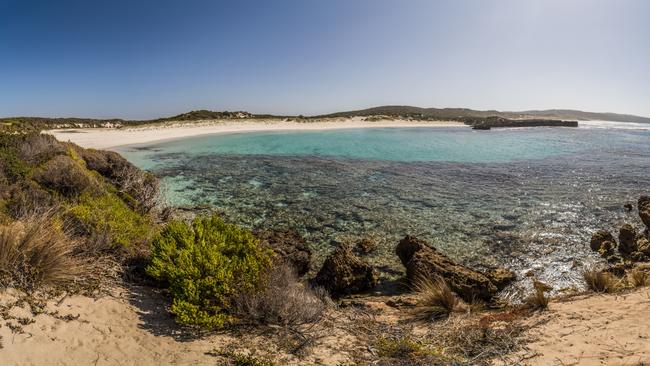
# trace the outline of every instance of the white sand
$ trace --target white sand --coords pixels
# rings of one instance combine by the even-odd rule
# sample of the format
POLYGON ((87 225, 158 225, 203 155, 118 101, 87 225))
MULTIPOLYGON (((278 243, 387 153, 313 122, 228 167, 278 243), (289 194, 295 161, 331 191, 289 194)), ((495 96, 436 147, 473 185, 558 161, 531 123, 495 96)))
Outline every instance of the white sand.
POLYGON ((188 123, 173 122, 164 124, 139 127, 128 127, 117 129, 106 128, 94 129, 76 129, 50 130, 45 132, 53 135, 61 141, 69 141, 86 148, 109 149, 124 145, 145 144, 202 135, 213 134, 271 131, 298 131, 363 128, 424 127, 436 127, 465 126, 461 123, 450 121, 383 120, 374 122, 364 121, 360 117, 346 119, 330 119, 311 122, 293 122, 276 119, 262 120, 221 120, 199 121, 188 123))

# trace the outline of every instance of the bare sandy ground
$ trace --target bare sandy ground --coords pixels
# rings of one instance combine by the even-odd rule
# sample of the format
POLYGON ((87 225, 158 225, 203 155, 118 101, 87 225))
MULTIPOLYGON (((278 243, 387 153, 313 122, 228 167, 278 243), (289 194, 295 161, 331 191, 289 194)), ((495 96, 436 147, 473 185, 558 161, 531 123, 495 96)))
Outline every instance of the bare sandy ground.
MULTIPOLYGON (((323 335, 304 355, 294 355, 287 351, 276 334, 251 330, 240 333, 227 332, 196 337, 189 336, 177 327, 165 308, 166 300, 151 289, 138 287, 128 288, 117 287, 112 290, 111 295, 95 299, 83 296, 62 296, 48 301, 41 311, 32 304, 17 302, 18 293, 11 290, 0 293, 0 364, 4 366, 97 365, 224 365, 227 360, 218 354, 228 348, 248 355, 251 351, 260 358, 271 359, 278 365, 349 365, 354 356, 368 354, 368 343, 359 339, 359 330, 345 331, 345 325, 359 322, 345 316, 345 311, 338 309, 334 326, 330 323, 323 335)), ((517 365, 650 365, 650 288, 646 288, 622 295, 583 295, 567 301, 551 302, 549 311, 537 314, 525 320, 531 324, 541 324, 527 331, 525 349, 509 359, 521 360, 517 365)), ((399 323, 404 312, 385 305, 381 299, 371 299, 368 306, 374 307, 384 322, 399 323)))
POLYGON ((533 317, 530 321, 543 321, 543 325, 530 329, 527 334, 535 340, 527 345, 527 354, 533 357, 521 363, 529 366, 566 365, 622 365, 633 366, 650 365, 650 289, 644 288, 627 294, 585 295, 562 302, 551 302, 548 311, 533 317))
POLYGON ((461 123, 450 121, 383 120, 370 122, 358 117, 344 119, 333 119, 310 122, 304 122, 286 121, 277 119, 261 120, 213 120, 186 122, 171 122, 163 124, 115 129, 110 128, 92 129, 76 129, 50 130, 45 132, 53 135, 61 141, 69 141, 87 148, 108 149, 124 145, 143 144, 210 134, 274 131, 298 131, 361 128, 420 127, 436 127, 465 126, 461 123))
POLYGON ((96 299, 84 296, 63 296, 49 301, 42 311, 26 303, 17 302, 19 293, 12 290, 0 294, 0 366, 113 365, 153 366, 166 365, 226 365, 227 358, 218 355, 224 351, 231 350, 240 354, 252 354, 262 359, 272 359, 279 365, 339 365, 350 356, 342 349, 350 346, 350 337, 338 332, 334 332, 322 339, 322 344, 316 347, 307 355, 300 358, 281 348, 276 334, 251 331, 244 335, 231 332, 206 335, 200 337, 190 336, 176 325, 166 309, 166 299, 147 288, 114 288, 111 295, 96 299))

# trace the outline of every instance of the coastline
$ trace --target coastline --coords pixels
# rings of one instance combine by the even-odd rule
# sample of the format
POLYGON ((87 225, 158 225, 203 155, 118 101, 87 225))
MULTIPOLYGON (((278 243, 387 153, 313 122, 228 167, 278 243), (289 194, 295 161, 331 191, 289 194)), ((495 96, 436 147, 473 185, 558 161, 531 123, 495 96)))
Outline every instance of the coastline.
POLYGON ((373 128, 433 127, 459 127, 470 128, 462 123, 453 121, 425 121, 397 119, 393 120, 367 121, 360 117, 325 120, 311 122, 299 122, 273 119, 263 120, 211 120, 187 122, 171 122, 158 125, 150 125, 139 127, 128 127, 117 129, 112 128, 66 129, 47 130, 43 132, 52 135, 60 141, 69 141, 86 148, 105 149, 111 149, 128 145, 148 144, 204 135, 251 132, 307 131, 316 131, 342 129, 373 128))

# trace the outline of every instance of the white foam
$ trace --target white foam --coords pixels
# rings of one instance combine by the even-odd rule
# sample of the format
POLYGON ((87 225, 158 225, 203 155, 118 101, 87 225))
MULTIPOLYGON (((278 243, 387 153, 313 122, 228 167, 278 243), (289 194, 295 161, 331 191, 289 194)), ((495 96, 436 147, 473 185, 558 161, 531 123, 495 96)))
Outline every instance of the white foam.
POLYGON ((605 121, 579 121, 579 127, 582 128, 608 129, 617 129, 640 130, 650 130, 650 123, 621 122, 605 121))

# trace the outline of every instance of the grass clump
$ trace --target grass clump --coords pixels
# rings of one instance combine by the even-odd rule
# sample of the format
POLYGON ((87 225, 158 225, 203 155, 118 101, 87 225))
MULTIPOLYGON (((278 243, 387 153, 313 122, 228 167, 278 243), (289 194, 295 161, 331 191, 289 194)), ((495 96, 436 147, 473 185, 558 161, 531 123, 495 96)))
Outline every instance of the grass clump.
POLYGON ((378 340, 375 345, 378 356, 382 358, 397 359, 411 358, 412 359, 424 356, 429 353, 424 344, 407 335, 408 336, 396 337, 383 337, 378 340))
POLYGON ((263 358, 257 357, 253 355, 245 354, 230 350, 225 350, 227 351, 213 352, 209 353, 212 354, 217 355, 228 359, 232 365, 237 366, 275 366, 275 363, 273 361, 263 358))
POLYGON ((538 280, 534 280, 533 283, 534 292, 524 299, 524 304, 523 304, 526 309, 535 311, 540 310, 538 311, 547 310, 550 299, 545 293, 553 289, 546 284, 538 280))
POLYGON ((80 262, 75 259, 73 252, 77 243, 65 235, 59 223, 47 216, 32 218, 24 222, 15 221, 8 225, 0 227, 0 287, 16 287, 29 290, 41 285, 61 285, 71 280, 80 271, 80 262))
POLYGON ((457 297, 442 278, 429 279, 425 277, 421 277, 416 282, 415 289, 418 294, 418 298, 416 311, 420 317, 431 319, 435 319, 449 316, 455 309, 458 305, 459 301, 457 297))
POLYGON ((614 292, 616 289, 616 282, 611 274, 601 270, 591 268, 586 270, 583 274, 584 279, 588 289, 595 292, 601 293, 605 293, 614 292))
POLYGON ((259 246, 259 242, 250 231, 225 223, 217 216, 196 218, 191 225, 176 221, 169 223, 153 241, 150 265, 146 269, 147 273, 154 278, 168 284, 173 300, 171 310, 176 316, 178 322, 208 328, 219 329, 235 321, 231 313, 234 297, 245 291, 254 291, 260 287, 265 272, 270 265, 272 252, 259 246))
POLYGON ((632 286, 636 288, 639 287, 644 287, 650 285, 650 275, 645 271, 641 269, 637 268, 636 268, 629 272, 629 280, 632 286))

